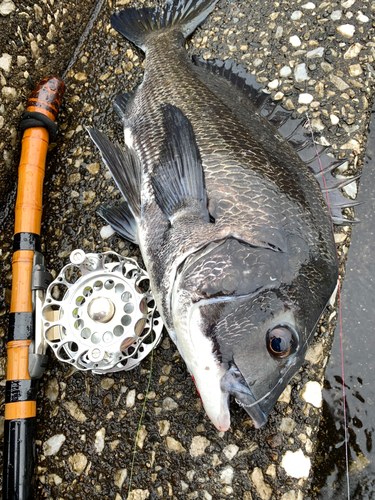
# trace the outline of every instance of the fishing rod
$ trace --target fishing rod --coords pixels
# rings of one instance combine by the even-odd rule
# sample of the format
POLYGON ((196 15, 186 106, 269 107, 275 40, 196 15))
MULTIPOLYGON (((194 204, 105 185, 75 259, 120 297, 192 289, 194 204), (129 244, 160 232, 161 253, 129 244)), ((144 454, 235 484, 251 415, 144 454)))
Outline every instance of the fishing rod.
POLYGON ((15 223, 12 268, 12 287, 7 349, 7 371, 4 434, 3 479, 3 500, 29 500, 33 498, 33 488, 35 460, 36 401, 38 380, 42 376, 47 364, 46 343, 42 334, 41 308, 44 301, 45 291, 52 279, 44 264, 40 241, 43 185, 46 159, 49 142, 54 140, 57 132, 57 126, 55 122, 65 89, 65 83, 58 77, 49 77, 40 81, 31 94, 27 103, 27 108, 21 119, 20 129, 23 133, 15 214, 15 223))

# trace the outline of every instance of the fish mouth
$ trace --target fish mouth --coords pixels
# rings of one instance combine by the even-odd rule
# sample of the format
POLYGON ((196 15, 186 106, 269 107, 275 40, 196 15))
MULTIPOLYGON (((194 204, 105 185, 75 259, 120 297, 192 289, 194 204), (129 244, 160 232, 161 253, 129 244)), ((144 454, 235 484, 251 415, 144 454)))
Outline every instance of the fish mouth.
POLYGON ((221 381, 221 389, 226 392, 232 395, 240 406, 244 408, 253 421, 255 428, 258 429, 267 423, 267 415, 263 410, 261 405, 254 396, 250 388, 246 382, 243 376, 235 365, 228 369, 221 381))

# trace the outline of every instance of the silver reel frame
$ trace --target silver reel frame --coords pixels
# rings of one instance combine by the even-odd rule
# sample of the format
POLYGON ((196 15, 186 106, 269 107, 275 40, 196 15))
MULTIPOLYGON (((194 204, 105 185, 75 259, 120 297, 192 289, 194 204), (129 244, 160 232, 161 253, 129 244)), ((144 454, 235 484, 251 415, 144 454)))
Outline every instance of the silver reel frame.
POLYGON ((59 360, 70 364, 81 370, 91 370, 95 373, 101 374, 133 369, 157 346, 161 339, 163 324, 161 318, 157 315, 148 275, 137 263, 134 259, 124 257, 112 251, 96 254, 92 253, 86 254, 81 250, 74 250, 70 256, 71 262, 63 268, 57 277, 48 287, 42 313, 43 330, 45 339, 59 360))

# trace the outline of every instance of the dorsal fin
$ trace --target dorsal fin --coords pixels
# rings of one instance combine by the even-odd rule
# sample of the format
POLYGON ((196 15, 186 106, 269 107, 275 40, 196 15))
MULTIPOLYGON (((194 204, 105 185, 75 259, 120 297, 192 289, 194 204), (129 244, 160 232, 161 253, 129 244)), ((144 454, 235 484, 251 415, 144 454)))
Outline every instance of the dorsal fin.
MULTIPOLYGON (((343 195, 340 190, 343 186, 356 179, 350 177, 344 184, 333 176, 333 171, 342 163, 325 152, 326 147, 316 144, 307 125, 307 118, 295 117, 293 112, 285 109, 279 104, 271 99, 270 95, 264 91, 261 84, 256 81, 256 77, 248 72, 231 58, 223 61, 217 59, 213 60, 205 60, 201 57, 193 56, 193 62, 197 67, 205 69, 211 73, 225 79, 231 83, 248 98, 253 107, 272 125, 276 128, 280 135, 288 141, 315 177, 326 200, 326 187, 329 192, 332 217, 335 224, 349 224, 356 222, 343 218, 341 211, 347 207, 351 207, 357 204, 343 195), (321 168, 325 177, 325 185, 324 183, 321 168)), ((214 91, 214 86, 208 78, 204 83, 214 91)))

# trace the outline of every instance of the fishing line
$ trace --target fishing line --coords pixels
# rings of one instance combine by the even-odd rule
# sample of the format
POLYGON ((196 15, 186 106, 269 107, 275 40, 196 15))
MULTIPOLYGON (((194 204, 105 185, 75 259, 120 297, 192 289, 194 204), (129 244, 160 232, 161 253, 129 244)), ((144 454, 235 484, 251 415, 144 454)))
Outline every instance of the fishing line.
MULTIPOLYGON (((131 467, 129 480, 129 484, 127 498, 129 498, 131 490, 133 472, 137 445, 138 438, 141 426, 147 399, 151 382, 152 370, 153 364, 154 348, 153 346, 151 351, 150 366, 150 372, 144 401, 139 422, 135 440, 131 467)), ((151 343, 153 343, 153 339, 152 330, 151 331, 151 343)))
MULTIPOLYGON (((340 276, 338 276, 338 284, 339 320, 340 341, 341 357, 342 382, 343 404, 344 429, 345 443, 346 472, 347 482, 347 498, 350 500, 350 490, 349 467, 348 442, 348 430, 347 426, 346 403, 345 385, 344 368, 343 343, 342 315, 340 285, 340 276)), ((332 233, 334 234, 334 227, 331 210, 328 191, 325 179, 324 172, 321 162, 318 150, 317 149, 315 140, 308 113, 306 112, 307 121, 312 138, 313 144, 320 168, 322 176, 327 199, 327 204, 331 220, 332 233)), ((335 244, 337 263, 339 269, 339 259, 337 249, 335 244)))

